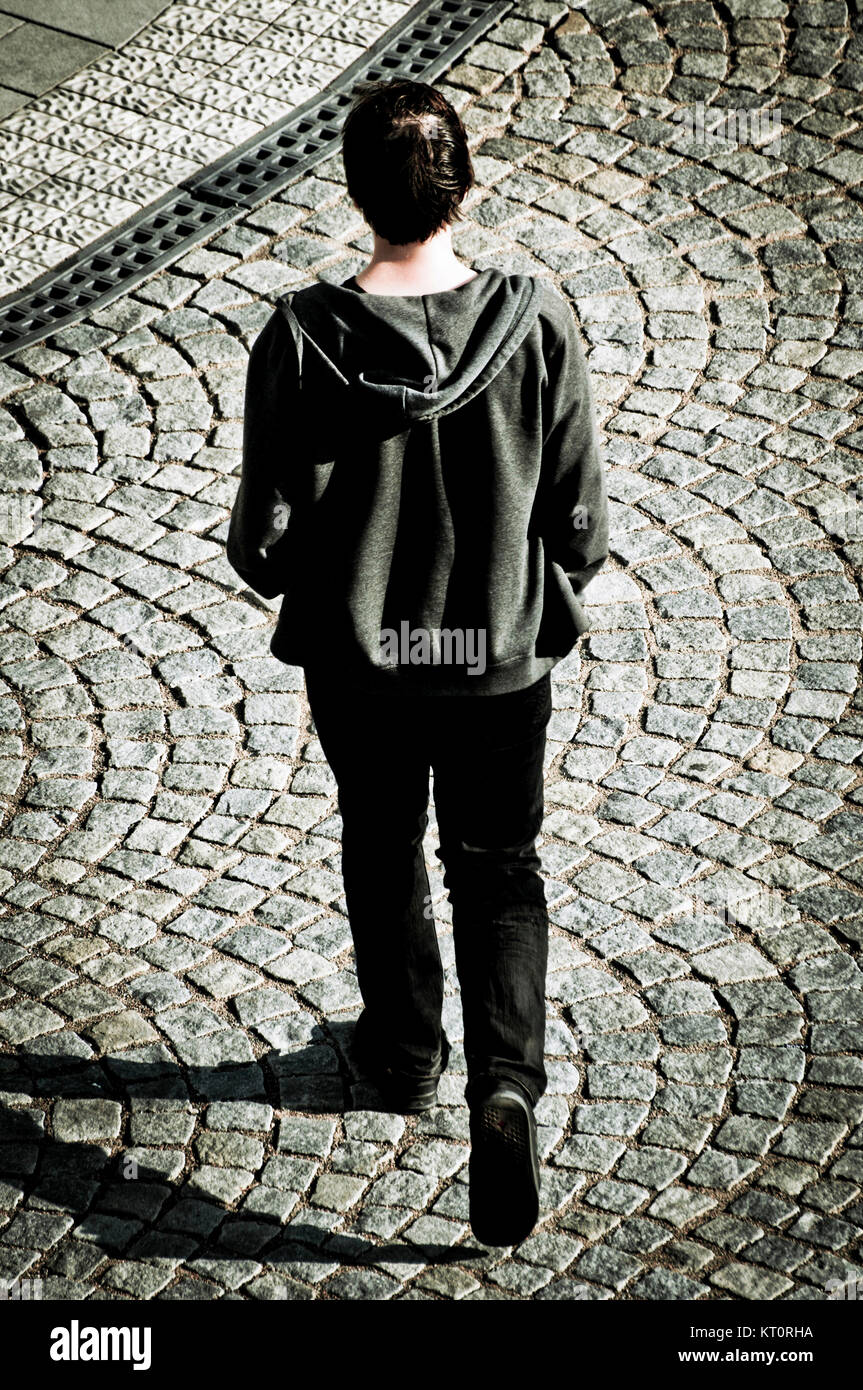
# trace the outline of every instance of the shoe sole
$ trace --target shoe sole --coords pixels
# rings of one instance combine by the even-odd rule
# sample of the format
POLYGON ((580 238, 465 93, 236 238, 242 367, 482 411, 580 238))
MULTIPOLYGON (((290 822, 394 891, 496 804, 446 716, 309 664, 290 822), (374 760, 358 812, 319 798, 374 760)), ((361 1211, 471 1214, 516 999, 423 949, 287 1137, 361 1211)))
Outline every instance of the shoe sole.
POLYGON ((469 1170, 470 1221, 474 1236, 485 1245, 514 1245, 528 1236, 536 1224, 539 1214, 539 1178, 530 1118, 524 1106, 514 1099, 494 1096, 471 1113, 471 1154, 469 1170))

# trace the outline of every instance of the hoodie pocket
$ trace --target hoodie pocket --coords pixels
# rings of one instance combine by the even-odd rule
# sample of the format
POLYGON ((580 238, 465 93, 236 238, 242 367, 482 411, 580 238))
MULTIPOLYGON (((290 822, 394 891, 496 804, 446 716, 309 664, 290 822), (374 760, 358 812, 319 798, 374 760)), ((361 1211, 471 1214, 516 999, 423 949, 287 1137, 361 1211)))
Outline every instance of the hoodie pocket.
POLYGON ((589 627, 582 607, 575 595, 565 572, 558 563, 546 560, 544 572, 544 597, 542 617, 534 648, 535 657, 562 657, 570 652, 578 639, 589 627))

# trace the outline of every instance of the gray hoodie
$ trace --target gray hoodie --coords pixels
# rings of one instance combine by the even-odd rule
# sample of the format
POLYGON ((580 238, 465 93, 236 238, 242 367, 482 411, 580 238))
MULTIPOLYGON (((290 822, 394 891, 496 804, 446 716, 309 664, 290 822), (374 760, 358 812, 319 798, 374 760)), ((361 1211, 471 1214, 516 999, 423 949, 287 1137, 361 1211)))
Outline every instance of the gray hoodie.
POLYGON ((366 293, 351 279, 342 284, 319 282, 283 296, 251 350, 246 389, 242 479, 230 523, 227 552, 230 564, 252 589, 269 598, 285 594, 271 649, 284 662, 327 669, 341 681, 369 691, 494 694, 530 686, 568 654, 587 625, 578 596, 608 556, 607 496, 586 362, 570 306, 549 280, 488 268, 457 289, 424 295, 388 296, 366 293))

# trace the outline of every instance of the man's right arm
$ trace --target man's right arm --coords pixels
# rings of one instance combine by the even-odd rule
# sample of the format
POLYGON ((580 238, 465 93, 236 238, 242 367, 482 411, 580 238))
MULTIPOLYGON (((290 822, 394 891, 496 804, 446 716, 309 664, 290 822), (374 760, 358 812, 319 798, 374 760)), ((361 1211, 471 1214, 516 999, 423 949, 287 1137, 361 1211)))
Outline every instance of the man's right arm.
POLYGON ((269 599, 284 593, 286 532, 291 506, 290 474, 293 449, 289 427, 296 432, 298 375, 297 356, 293 340, 282 315, 276 310, 252 345, 246 379, 241 481, 231 515, 227 543, 227 558, 232 568, 254 591, 269 599))

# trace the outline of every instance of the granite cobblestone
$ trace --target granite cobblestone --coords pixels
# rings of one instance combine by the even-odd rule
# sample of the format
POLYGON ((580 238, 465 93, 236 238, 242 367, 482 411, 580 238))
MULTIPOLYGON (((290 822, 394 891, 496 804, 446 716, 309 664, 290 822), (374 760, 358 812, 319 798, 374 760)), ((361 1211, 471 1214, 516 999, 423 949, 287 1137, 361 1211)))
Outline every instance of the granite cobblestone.
MULTIPOLYGON (((812 8, 805 44, 785 0, 644 7, 522 0, 437 83, 464 115, 479 182, 453 244, 466 262, 549 276, 570 299, 585 341, 605 443, 612 516, 611 561, 585 595, 591 627, 577 653, 556 668, 541 850, 551 905, 547 1093, 539 1107, 543 1213, 537 1232, 511 1253, 478 1248, 467 1229, 465 1069, 448 908, 437 869, 434 804, 426 842, 447 979, 445 1022, 454 1049, 436 1110, 413 1118, 387 1114, 354 1062, 350 1032, 360 1006, 339 867, 340 816, 298 672, 268 653, 274 606, 252 602, 222 554, 240 459, 245 361, 277 295, 320 278, 341 281, 364 265, 371 240, 349 205, 339 158, 331 158, 201 248, 83 321, 0 363, 0 437, 7 493, 45 500, 42 527, 0 546, 0 796, 7 819, 0 887, 0 1269, 44 1274, 49 1297, 226 1298, 612 1298, 657 1300, 826 1298, 829 1278, 858 1268, 861 1231, 863 849, 859 488, 863 434, 854 428, 863 376, 859 125, 861 41, 842 4, 830 25, 812 8), (677 118, 700 100, 711 124, 727 106, 783 108, 779 149, 699 145, 677 118), (51 1206, 52 1181, 70 1185, 61 1216, 51 1206)), ((171 6, 131 44, 0 124, 14 163, 0 192, 0 236, 10 275, 35 273, 77 227, 86 238, 319 88, 402 13, 402 4, 299 6, 171 6)))

